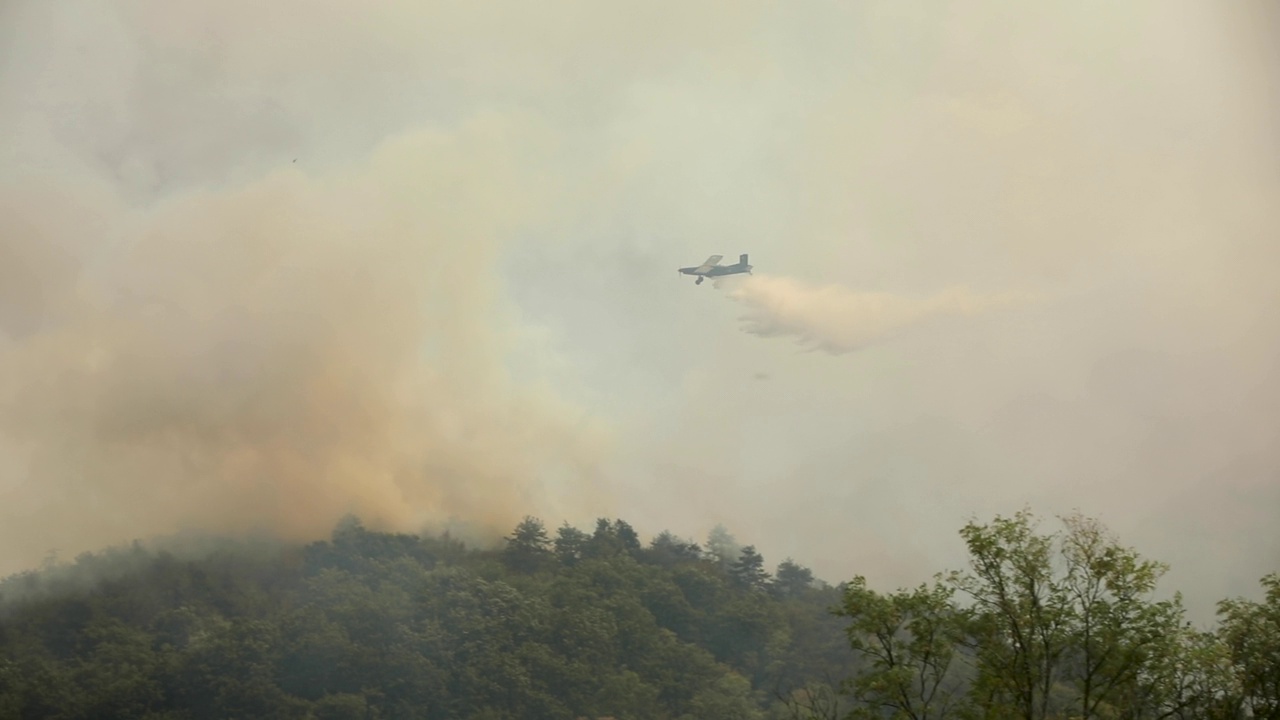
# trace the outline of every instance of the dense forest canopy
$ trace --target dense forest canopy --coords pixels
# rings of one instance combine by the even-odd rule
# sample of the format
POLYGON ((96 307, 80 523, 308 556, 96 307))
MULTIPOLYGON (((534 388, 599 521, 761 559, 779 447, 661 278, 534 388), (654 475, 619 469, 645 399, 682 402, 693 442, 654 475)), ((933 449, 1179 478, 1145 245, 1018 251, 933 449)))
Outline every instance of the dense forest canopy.
POLYGON ((1120 718, 1280 718, 1280 576, 1266 576, 1262 601, 1224 600, 1216 629, 1195 629, 1185 620, 1179 598, 1156 600, 1156 586, 1166 567, 1122 545, 1099 522, 1079 516, 1063 517, 1061 530, 1044 533, 1030 512, 963 527, 970 567, 937 575, 933 582, 886 594, 859 576, 833 587, 790 558, 770 566, 759 551, 718 526, 702 544, 663 531, 646 543, 624 520, 601 518, 590 530, 564 525, 552 531, 537 518, 525 517, 499 547, 471 547, 453 537, 375 532, 349 517, 326 540, 300 545, 263 541, 219 542, 192 551, 121 547, 9 578, 0 584, 0 717, 7 718, 602 718, 1120 718))

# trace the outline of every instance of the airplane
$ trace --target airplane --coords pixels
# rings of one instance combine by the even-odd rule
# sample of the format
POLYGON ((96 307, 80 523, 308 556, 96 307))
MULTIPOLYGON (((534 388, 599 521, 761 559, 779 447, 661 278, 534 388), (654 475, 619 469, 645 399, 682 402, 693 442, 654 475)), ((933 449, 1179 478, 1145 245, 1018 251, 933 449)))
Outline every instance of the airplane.
POLYGON ((741 254, 739 262, 732 265, 719 265, 720 260, 724 257, 720 255, 711 255, 701 266, 679 268, 677 272, 681 274, 698 276, 695 285, 699 285, 708 277, 718 277, 727 275, 744 273, 751 274, 752 265, 748 264, 748 254, 741 254))

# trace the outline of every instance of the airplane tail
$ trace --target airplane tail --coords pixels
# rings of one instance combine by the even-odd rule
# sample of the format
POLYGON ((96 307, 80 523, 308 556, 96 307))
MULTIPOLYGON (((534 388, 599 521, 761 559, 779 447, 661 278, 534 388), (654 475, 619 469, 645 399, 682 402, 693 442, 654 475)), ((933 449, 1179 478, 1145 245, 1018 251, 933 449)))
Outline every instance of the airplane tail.
POLYGON ((740 264, 745 265, 749 264, 748 261, 748 254, 741 254, 740 257, 740 264))

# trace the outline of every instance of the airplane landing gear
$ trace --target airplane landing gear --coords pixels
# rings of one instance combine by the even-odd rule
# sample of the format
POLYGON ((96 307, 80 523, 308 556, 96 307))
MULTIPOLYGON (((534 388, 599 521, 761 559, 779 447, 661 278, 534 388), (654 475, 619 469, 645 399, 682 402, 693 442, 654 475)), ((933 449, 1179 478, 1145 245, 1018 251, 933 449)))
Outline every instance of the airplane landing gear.
POLYGON ((705 277, 701 276, 699 276, 695 282, 695 285, 700 285, 704 281, 705 277))

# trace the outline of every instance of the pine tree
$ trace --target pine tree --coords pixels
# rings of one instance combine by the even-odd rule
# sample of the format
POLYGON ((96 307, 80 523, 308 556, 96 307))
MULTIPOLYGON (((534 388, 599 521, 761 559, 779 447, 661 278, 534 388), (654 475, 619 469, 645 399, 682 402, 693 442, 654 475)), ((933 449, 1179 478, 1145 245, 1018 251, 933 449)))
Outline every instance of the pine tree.
POLYGON ((742 549, 741 553, 730 569, 730 574, 736 584, 741 588, 751 590, 764 588, 769 579, 769 575, 764 569, 764 559, 756 550, 753 545, 748 545, 742 549))
POLYGON ((513 570, 520 572, 533 572, 539 569, 551 554, 551 541, 541 520, 527 515, 516 527, 511 537, 507 538, 507 545, 504 552, 504 562, 513 570))

